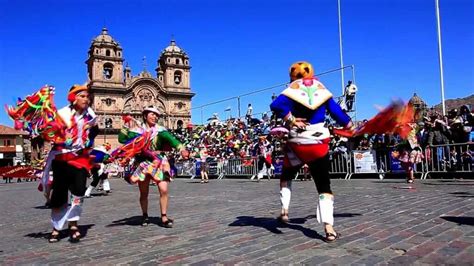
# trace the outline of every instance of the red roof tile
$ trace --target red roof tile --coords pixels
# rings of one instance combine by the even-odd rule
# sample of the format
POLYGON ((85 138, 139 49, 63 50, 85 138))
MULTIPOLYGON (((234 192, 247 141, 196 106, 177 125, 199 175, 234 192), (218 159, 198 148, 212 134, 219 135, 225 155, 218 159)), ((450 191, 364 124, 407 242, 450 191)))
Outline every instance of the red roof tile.
POLYGON ((12 146, 14 147, 6 147, 2 146, 4 147, 0 147, 0 152, 3 153, 15 153, 16 151, 16 147, 12 146))
POLYGON ((13 128, 4 125, 0 125, 0 135, 28 135, 28 133, 24 131, 17 130, 13 128))

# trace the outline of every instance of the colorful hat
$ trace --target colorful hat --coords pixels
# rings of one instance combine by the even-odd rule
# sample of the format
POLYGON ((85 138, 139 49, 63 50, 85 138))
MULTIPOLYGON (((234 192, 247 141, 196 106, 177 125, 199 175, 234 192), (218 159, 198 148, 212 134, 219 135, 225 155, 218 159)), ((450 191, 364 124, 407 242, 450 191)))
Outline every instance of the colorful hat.
POLYGON ((72 103, 75 101, 76 95, 82 92, 87 91, 88 91, 88 87, 84 85, 82 85, 74 84, 70 89, 67 96, 67 100, 72 103))
POLYGON ((298 79, 307 78, 313 78, 314 74, 314 70, 312 65, 308 62, 304 61, 300 61, 291 65, 291 66, 289 70, 290 80, 293 81, 298 79))
POLYGON ((160 114, 160 113, 155 107, 151 106, 147 107, 143 110, 142 114, 144 115, 144 116, 150 112, 152 112, 156 114, 158 117, 160 114))

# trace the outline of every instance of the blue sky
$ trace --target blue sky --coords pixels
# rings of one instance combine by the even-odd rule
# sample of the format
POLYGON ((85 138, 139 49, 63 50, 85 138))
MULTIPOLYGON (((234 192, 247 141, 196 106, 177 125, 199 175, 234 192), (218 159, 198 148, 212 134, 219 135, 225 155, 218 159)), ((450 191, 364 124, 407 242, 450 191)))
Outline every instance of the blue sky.
MULTIPOLYGON (((192 67, 191 86, 196 95, 193 100, 193 107, 283 83, 288 80, 288 67, 295 61, 306 60, 312 63, 318 73, 339 67, 337 0, 304 1, 277 0, 269 1, 247 0, 223 1, 126 1, 120 0, 10 1, 0 0, 0 87, 2 104, 13 104, 18 96, 25 96, 45 84, 54 85, 58 91, 56 101, 59 107, 66 104, 66 91, 73 83, 83 83, 87 78, 86 59, 91 40, 100 33, 103 26, 107 27, 110 33, 124 48, 124 57, 131 67, 134 76, 142 70, 142 57, 147 56, 148 70, 153 73, 159 54, 169 43, 173 34, 178 45, 188 53, 192 67)), ((358 88, 357 119, 368 118, 376 113, 375 105, 387 105, 394 96, 408 100, 415 92, 431 106, 441 101, 440 89, 435 9, 434 0, 341 0, 344 59, 345 65, 354 65, 358 88)), ((474 90, 474 0, 440 0, 445 86, 446 99, 469 96, 474 90)), ((251 102, 255 113, 267 111, 272 92, 278 93, 284 88, 279 88, 241 98, 242 114, 251 102)), ((223 117, 225 108, 231 107, 233 116, 237 115, 237 99, 202 108, 204 120, 216 111, 223 117)), ((336 72, 319 78, 336 95, 341 94, 340 73, 336 72)), ((193 123, 201 123, 201 109, 193 109, 193 123)), ((13 125, 4 112, 0 112, 0 124, 13 125)), ((345 74, 346 80, 352 79, 349 69, 345 74)))

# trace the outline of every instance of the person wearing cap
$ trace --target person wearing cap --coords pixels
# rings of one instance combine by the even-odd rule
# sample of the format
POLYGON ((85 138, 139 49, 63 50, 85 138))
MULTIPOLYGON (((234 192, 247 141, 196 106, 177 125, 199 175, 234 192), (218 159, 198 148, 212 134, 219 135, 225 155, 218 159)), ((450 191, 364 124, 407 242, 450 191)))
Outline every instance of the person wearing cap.
POLYGON ((339 236, 333 227, 334 220, 333 213, 334 196, 330 186, 329 169, 329 153, 330 132, 324 125, 326 111, 340 125, 347 128, 353 127, 349 117, 334 100, 330 91, 315 77, 312 65, 307 62, 297 62, 290 67, 290 85, 269 105, 277 117, 282 119, 290 130, 286 148, 282 173, 280 183, 281 214, 279 218, 280 222, 289 223, 288 213, 291 196, 291 183, 303 164, 308 164, 310 172, 313 177, 319 196, 319 201, 317 205, 317 216, 318 222, 323 223, 327 242, 335 241, 339 236))
MULTIPOLYGON (((151 106, 145 108, 142 113, 143 119, 143 125, 139 128, 130 129, 125 124, 120 132, 118 138, 120 143, 128 143, 140 135, 149 134, 148 142, 145 149, 136 155, 132 169, 130 179, 131 183, 138 183, 140 194, 139 200, 143 215, 142 218, 142 225, 146 227, 149 223, 148 210, 148 198, 150 182, 151 180, 156 183, 159 191, 160 197, 161 221, 160 225, 167 228, 173 227, 173 220, 167 216, 168 202, 168 185, 171 175, 170 167, 166 157, 161 154, 163 151, 167 151, 173 148, 181 151, 181 156, 185 158, 190 156, 184 145, 177 140, 172 134, 163 127, 157 124, 160 113, 156 108, 151 106)), ((126 120, 130 122, 131 118, 126 120)))
POLYGON ((65 141, 62 143, 54 143, 48 156, 44 172, 43 180, 48 180, 51 168, 53 175, 51 186, 52 190, 50 204, 52 210, 51 215, 51 221, 53 226, 53 230, 49 239, 50 244, 51 243, 60 241, 59 232, 68 221, 69 226, 71 242, 77 242, 82 238, 77 224, 81 216, 83 199, 86 189, 86 183, 87 179, 90 174, 86 167, 74 166, 71 163, 73 160, 88 154, 98 133, 97 119, 96 115, 89 106, 90 102, 88 90, 87 86, 79 85, 75 85, 70 88, 67 98, 70 104, 57 111, 59 115, 65 124, 65 141))

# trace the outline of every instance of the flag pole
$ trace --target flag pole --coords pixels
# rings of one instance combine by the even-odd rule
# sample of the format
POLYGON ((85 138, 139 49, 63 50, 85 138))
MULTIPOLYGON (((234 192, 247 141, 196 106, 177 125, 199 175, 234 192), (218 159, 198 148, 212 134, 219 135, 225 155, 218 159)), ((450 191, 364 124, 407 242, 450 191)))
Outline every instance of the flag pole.
POLYGON ((340 58, 341 76, 342 94, 343 96, 344 94, 344 89, 345 85, 344 78, 344 71, 343 67, 344 67, 343 59, 343 55, 342 36, 342 31, 341 12, 341 7, 340 0, 337 0, 338 16, 339 37, 339 42, 340 58))
POLYGON ((439 0, 435 0, 436 17, 437 21, 437 27, 438 47, 439 68, 440 70, 440 80, 442 104, 442 109, 443 115, 446 115, 445 99, 444 90, 444 85, 443 66, 443 62, 442 58, 443 58, 442 54, 441 33, 440 23, 439 4, 439 0))

